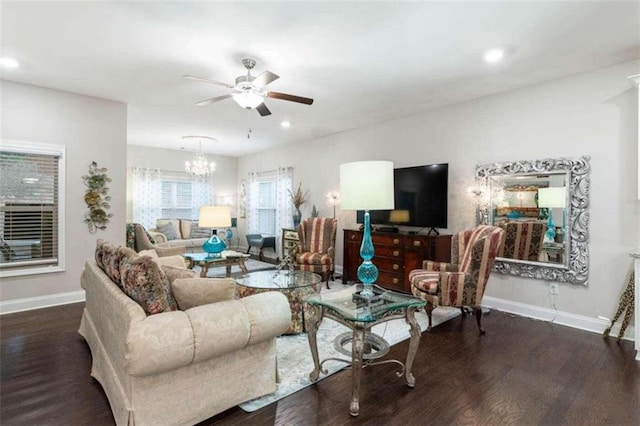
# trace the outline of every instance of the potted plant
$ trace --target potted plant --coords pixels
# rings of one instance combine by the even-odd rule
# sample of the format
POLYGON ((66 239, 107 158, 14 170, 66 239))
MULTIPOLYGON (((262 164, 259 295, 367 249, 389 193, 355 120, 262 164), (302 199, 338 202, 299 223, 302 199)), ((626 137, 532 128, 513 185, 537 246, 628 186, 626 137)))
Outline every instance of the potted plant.
POLYGON ((300 208, 307 200, 308 195, 308 191, 303 192, 301 186, 301 181, 298 185, 297 189, 293 192, 290 190, 288 190, 292 203, 295 208, 295 211, 293 215, 293 220, 294 228, 298 226, 301 220, 301 213, 300 208))

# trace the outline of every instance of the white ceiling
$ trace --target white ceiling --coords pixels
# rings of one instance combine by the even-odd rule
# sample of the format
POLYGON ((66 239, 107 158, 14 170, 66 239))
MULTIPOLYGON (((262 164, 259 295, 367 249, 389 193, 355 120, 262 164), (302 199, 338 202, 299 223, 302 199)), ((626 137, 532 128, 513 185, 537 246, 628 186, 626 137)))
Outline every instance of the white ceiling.
POLYGON ((180 136, 201 134, 217 138, 218 142, 203 145, 205 152, 238 156, 277 145, 302 141, 504 91, 640 58, 640 2, 285 2, 1 2, 1 55, 15 57, 22 65, 16 70, 3 70, 1 78, 120 101, 128 103, 128 144, 195 150, 195 141, 185 146, 180 136), (205 107, 194 106, 195 102, 230 92, 223 87, 182 79, 181 75, 190 74, 232 83, 244 71, 240 61, 244 56, 257 59, 254 76, 268 69, 282 77, 268 86, 272 90, 316 99, 312 107, 269 98, 266 102, 273 115, 261 118, 255 111, 242 110, 231 98, 205 107), (493 47, 507 48, 506 59, 495 66, 483 62, 482 53, 493 47), (282 119, 292 122, 290 130, 279 127, 282 119))

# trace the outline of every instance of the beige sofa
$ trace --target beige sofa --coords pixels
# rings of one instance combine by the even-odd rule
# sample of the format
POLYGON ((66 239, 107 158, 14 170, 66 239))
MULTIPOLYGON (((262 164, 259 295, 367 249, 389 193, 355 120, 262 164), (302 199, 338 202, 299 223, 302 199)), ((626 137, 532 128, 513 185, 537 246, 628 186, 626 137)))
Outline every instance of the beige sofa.
POLYGON ((192 229, 197 226, 197 221, 194 221, 186 219, 157 219, 155 228, 150 229, 149 232, 159 246, 164 247, 185 247, 186 253, 194 253, 203 252, 202 246, 209 237, 191 237, 192 229), (169 240, 165 234, 158 231, 158 226, 171 222, 176 232, 177 236, 176 239, 169 240))
MULTIPOLYGON (((86 303, 79 331, 90 347, 93 359, 91 375, 100 382, 109 400, 117 425, 190 425, 201 421, 245 401, 273 392, 276 385, 276 337, 288 329, 291 317, 289 305, 285 296, 277 292, 268 292, 237 300, 233 299, 234 280, 189 278, 195 286, 215 282, 224 287, 222 291, 215 289, 201 293, 208 300, 225 295, 220 301, 186 309, 147 315, 141 306, 123 292, 105 273, 94 260, 87 260, 80 282, 86 293, 86 303)), ((198 304, 192 294, 188 305, 198 304)), ((177 265, 182 259, 175 255, 177 265)))

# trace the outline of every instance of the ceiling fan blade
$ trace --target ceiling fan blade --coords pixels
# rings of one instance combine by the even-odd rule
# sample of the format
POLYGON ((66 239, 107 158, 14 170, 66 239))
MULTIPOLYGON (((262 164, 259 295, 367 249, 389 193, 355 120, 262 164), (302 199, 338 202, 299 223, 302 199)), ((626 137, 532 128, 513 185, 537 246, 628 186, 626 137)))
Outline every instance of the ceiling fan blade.
POLYGON ((196 103, 196 105, 201 106, 209 105, 209 104, 226 99, 232 97, 231 93, 226 95, 224 95, 216 97, 201 101, 196 103))
POLYGON ((192 80, 204 82, 218 85, 223 86, 228 88, 232 88, 235 86, 226 83, 214 80, 202 78, 190 75, 182 75, 183 78, 192 80))
POLYGON ((272 98, 290 101, 309 105, 313 104, 314 100, 310 98, 308 98, 287 94, 276 92, 268 92, 266 95, 267 97, 272 98))
POLYGON ((252 82, 253 85, 258 88, 261 88, 265 86, 279 78, 279 76, 269 71, 265 71, 254 79, 252 82))
POLYGON ((270 111, 264 103, 262 103, 256 107, 257 112, 261 115, 259 116, 266 116, 271 115, 271 112, 270 111))

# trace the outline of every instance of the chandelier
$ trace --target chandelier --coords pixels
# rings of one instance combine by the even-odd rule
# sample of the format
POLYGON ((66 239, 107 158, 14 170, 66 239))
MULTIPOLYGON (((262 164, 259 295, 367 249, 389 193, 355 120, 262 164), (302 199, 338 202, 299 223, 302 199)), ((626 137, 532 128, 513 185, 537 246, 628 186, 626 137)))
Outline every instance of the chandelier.
POLYGON ((192 161, 185 161, 185 171, 191 175, 200 176, 206 176, 211 174, 215 171, 216 167, 215 162, 209 162, 202 152, 202 139, 206 139, 216 141, 216 139, 210 137, 204 136, 183 136, 183 139, 198 139, 199 145, 198 151, 195 157, 192 161))

